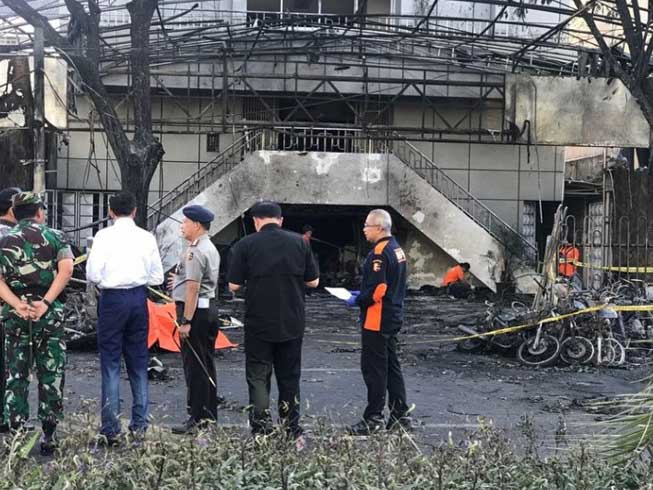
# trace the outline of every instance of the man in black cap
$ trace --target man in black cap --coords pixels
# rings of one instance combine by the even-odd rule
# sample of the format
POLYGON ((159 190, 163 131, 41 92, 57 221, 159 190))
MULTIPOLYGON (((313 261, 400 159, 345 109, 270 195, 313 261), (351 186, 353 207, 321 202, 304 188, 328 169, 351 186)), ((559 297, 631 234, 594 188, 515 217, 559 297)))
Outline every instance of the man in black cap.
MULTIPOLYGON (((16 225, 16 221, 12 207, 12 200, 13 196, 22 191, 18 188, 12 187, 0 190, 0 239, 8 235, 10 230, 16 225)), ((9 425, 4 423, 4 418, 2 414, 4 410, 4 399, 6 379, 5 378, 5 352, 4 341, 5 337, 4 328, 4 324, 0 320, 0 432, 6 432, 9 425)))
POLYGON ((297 440, 298 448, 303 445, 302 430, 299 424, 301 357, 301 349, 305 323, 304 301, 305 287, 316 288, 319 282, 318 272, 309 246, 300 235, 281 229, 283 220, 280 205, 264 200, 255 205, 251 211, 257 233, 248 236, 239 241, 233 248, 228 278, 230 290, 237 291, 246 284, 245 340, 246 376, 249 392, 251 430, 255 434, 265 434, 271 431, 272 425, 269 407, 270 382, 273 369, 277 381, 280 419, 288 433, 297 440))
POLYGON ((208 422, 217 421, 217 389, 214 359, 215 343, 218 331, 218 315, 216 301, 216 294, 220 265, 220 255, 210 239, 209 234, 210 225, 215 215, 205 207, 197 205, 190 205, 181 210, 185 217, 181 226, 181 234, 189 243, 188 248, 181 254, 177 267, 176 273, 171 280, 172 286, 172 296, 177 306, 177 320, 181 342, 182 358, 188 393, 187 397, 189 417, 183 424, 172 428, 173 433, 185 434, 208 422))

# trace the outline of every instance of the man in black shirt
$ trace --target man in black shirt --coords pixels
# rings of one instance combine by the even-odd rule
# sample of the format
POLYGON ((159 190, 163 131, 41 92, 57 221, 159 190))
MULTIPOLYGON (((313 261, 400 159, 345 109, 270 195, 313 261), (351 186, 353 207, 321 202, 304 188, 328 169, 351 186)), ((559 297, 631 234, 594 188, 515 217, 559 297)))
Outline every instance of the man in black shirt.
POLYGON ((368 255, 363 266, 363 274, 360 293, 351 297, 347 302, 351 306, 359 306, 361 310, 362 336, 361 369, 368 393, 368 401, 362 421, 350 427, 348 431, 354 435, 368 435, 384 428, 383 412, 387 393, 390 412, 386 428, 390 430, 411 430, 411 423, 408 415, 410 411, 406 401, 406 390, 397 351, 397 335, 403 324, 403 306, 406 287, 406 255, 391 233, 392 225, 391 217, 386 210, 376 209, 369 213, 363 228, 366 240, 374 245, 368 255))
POLYGON ((304 299, 305 287, 316 288, 319 282, 317 269, 310 248, 300 235, 281 229, 283 220, 280 206, 273 202, 263 201, 256 204, 251 211, 257 233, 245 237, 233 247, 228 276, 229 288, 236 292, 246 283, 245 341, 246 373, 251 408, 250 413, 250 425, 254 434, 265 434, 271 431, 272 425, 269 407, 270 383, 273 368, 279 393, 279 411, 280 421, 291 436, 300 439, 302 432, 299 422, 299 410, 301 363, 301 349, 305 323, 304 299))

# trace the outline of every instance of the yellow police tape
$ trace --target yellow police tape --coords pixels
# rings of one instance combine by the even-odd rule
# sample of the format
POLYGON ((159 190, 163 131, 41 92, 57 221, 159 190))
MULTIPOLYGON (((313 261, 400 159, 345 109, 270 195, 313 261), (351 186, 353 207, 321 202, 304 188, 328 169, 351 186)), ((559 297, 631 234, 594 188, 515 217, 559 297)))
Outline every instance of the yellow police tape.
POLYGON ((653 304, 643 305, 617 305, 603 304, 582 309, 569 313, 550 317, 520 325, 513 326, 473 335, 448 338, 441 341, 444 342, 456 342, 473 339, 499 335, 518 331, 538 325, 553 323, 575 316, 599 311, 605 309, 613 311, 653 311, 653 304))
MULTIPOLYGON (((423 343, 444 342, 455 342, 516 332, 533 326, 554 323, 575 316, 583 314, 596 312, 604 309, 608 309, 614 311, 653 311, 653 304, 647 305, 617 305, 601 304, 603 305, 593 306, 562 315, 558 315, 525 324, 513 326, 473 335, 454 337, 428 341, 423 343)), ((607 270, 615 270, 624 271, 625 268, 630 272, 640 271, 653 272, 653 267, 635 267, 628 268, 606 267, 600 267, 573 260, 569 261, 580 267, 599 268, 607 270)), ((171 297, 149 286, 148 290, 167 302, 174 302, 171 297)), ((87 254, 75 258, 74 264, 77 265, 87 260, 87 254)))
POLYGON ((617 272, 640 273, 653 273, 653 267, 648 266, 634 267, 601 266, 591 264, 571 259, 563 259, 559 260, 559 264, 572 264, 578 267, 608 271, 617 272))

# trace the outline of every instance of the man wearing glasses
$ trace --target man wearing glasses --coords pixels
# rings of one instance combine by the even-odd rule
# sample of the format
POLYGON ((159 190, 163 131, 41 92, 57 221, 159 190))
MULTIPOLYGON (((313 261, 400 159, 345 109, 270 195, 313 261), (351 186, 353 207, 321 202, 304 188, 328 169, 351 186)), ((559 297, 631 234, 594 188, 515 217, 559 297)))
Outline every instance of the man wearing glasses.
POLYGON ((368 403, 361 421, 347 429, 353 435, 369 435, 385 428, 389 430, 411 430, 404 380, 397 354, 397 334, 400 330, 403 322, 403 304, 406 287, 406 257, 403 251, 391 233, 392 221, 389 212, 377 208, 368 214, 363 229, 366 240, 374 245, 365 260, 360 293, 354 293, 347 303, 351 306, 359 306, 361 310, 362 336, 361 369, 368 393, 368 403), (386 395, 388 391, 389 418, 386 425, 383 414, 386 395))

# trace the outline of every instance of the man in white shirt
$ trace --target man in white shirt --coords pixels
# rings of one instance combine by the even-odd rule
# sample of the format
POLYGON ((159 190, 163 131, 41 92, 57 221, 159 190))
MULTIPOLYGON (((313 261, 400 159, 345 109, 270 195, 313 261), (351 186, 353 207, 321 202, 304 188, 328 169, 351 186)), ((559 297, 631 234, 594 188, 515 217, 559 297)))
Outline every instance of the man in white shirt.
POLYGON ((124 357, 133 398, 131 421, 128 429, 136 437, 142 436, 148 425, 148 380, 147 376, 148 358, 147 338, 148 332, 147 286, 161 284, 164 280, 161 260, 155 238, 152 234, 136 226, 134 219, 136 211, 136 201, 134 195, 124 190, 109 199, 109 213, 114 222, 113 226, 100 230, 94 238, 92 249, 89 255, 86 269, 87 279, 99 287, 97 335, 102 381, 102 424, 100 433, 107 444, 114 445, 120 441, 121 427, 118 417, 120 410, 120 398, 119 394, 121 353, 124 357))

